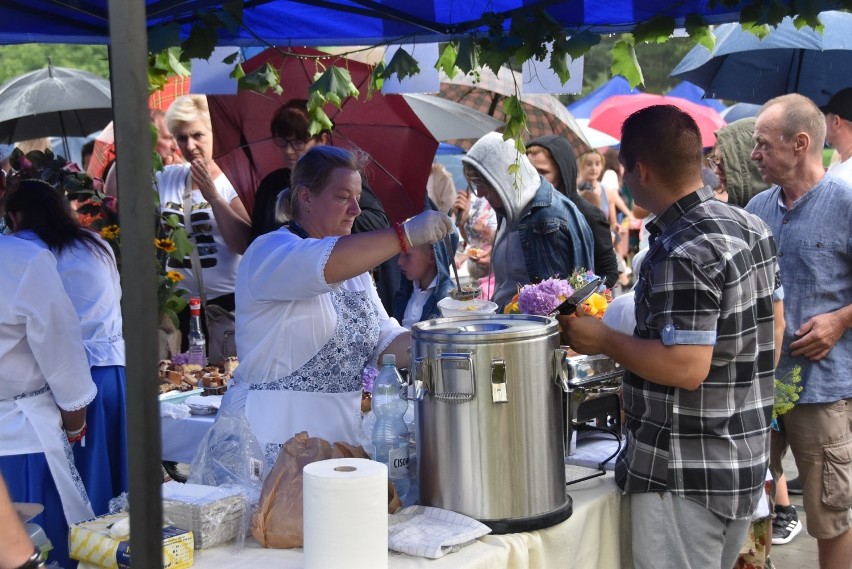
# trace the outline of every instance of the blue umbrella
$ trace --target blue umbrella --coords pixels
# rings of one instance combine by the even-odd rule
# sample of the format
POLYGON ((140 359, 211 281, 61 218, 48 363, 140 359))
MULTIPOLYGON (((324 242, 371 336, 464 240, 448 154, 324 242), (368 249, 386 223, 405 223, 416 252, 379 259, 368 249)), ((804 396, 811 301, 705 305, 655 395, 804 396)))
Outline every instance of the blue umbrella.
POLYGON ((726 109, 726 105, 720 101, 716 99, 707 98, 703 89, 688 81, 682 81, 670 90, 666 95, 679 97, 711 108, 721 113, 726 109))
POLYGON ((712 53, 702 46, 697 46, 690 51, 672 72, 671 76, 687 80, 703 88, 708 97, 760 104, 776 96, 796 92, 807 96, 819 105, 825 104, 834 93, 852 84, 852 14, 828 10, 819 15, 825 31, 820 33, 807 26, 797 30, 791 18, 786 18, 762 40, 735 23, 721 25, 715 30, 716 45, 712 53))
POLYGON ((627 80, 623 77, 619 76, 615 76, 584 97, 567 106, 570 113, 577 119, 589 119, 592 111, 596 107, 602 102, 611 96, 618 95, 637 94, 643 92, 636 88, 631 88, 627 80))

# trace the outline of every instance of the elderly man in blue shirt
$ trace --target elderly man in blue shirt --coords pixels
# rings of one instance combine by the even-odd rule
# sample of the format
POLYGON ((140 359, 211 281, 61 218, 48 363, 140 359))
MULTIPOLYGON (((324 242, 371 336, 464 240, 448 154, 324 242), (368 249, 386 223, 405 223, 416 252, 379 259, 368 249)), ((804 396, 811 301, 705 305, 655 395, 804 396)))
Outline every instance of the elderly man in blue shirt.
POLYGON ((785 296, 785 332, 777 374, 781 378, 800 365, 802 391, 793 410, 779 418, 782 436, 774 439, 772 470, 775 477, 782 475, 783 448, 788 443, 795 458, 803 491, 808 532, 817 539, 821 569, 852 568, 852 478, 849 467, 852 454, 852 316, 852 187, 842 180, 825 175, 821 155, 826 133, 825 117, 812 101, 796 93, 770 100, 762 108, 755 124, 753 157, 764 180, 776 185, 753 198, 745 208, 763 219, 774 233, 785 296))

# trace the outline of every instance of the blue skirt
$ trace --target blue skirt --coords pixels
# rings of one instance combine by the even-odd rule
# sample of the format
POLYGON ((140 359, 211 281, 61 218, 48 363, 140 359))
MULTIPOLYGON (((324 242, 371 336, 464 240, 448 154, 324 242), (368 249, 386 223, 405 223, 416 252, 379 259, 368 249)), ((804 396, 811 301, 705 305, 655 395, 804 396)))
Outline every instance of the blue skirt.
POLYGON ((123 366, 91 367, 91 374, 98 391, 96 398, 87 406, 87 431, 84 447, 77 443, 73 448, 75 463, 80 474, 92 505, 95 515, 107 514, 110 499, 128 490, 128 465, 126 415, 126 398, 125 371, 123 366))
POLYGON ((68 558, 68 528, 61 501, 45 457, 43 453, 20 455, 0 456, 0 470, 8 487, 9 493, 13 501, 37 503, 44 506, 44 512, 31 521, 41 526, 54 547, 48 558, 48 562, 56 562, 64 569, 77 567, 77 562, 68 558))

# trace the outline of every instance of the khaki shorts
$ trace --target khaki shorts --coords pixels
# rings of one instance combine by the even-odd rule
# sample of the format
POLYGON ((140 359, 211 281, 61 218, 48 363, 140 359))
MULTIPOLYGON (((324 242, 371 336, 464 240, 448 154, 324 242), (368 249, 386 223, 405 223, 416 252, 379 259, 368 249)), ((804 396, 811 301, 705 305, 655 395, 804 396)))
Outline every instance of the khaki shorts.
POLYGON ((798 405, 780 418, 781 432, 771 437, 770 468, 776 480, 783 472, 782 462, 788 443, 796 463, 802 488, 808 533, 818 539, 830 539, 841 535, 852 527, 852 446, 852 398, 831 403, 798 405))

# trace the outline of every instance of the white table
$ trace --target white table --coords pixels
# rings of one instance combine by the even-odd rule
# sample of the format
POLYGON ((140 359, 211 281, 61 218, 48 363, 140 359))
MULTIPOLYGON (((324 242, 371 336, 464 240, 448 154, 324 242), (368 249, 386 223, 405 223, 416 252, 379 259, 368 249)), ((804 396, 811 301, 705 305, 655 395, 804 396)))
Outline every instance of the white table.
MULTIPOLYGON (((613 473, 570 486, 568 491, 573 500, 573 515, 564 522, 542 530, 515 534, 486 536, 457 552, 436 560, 421 558, 390 552, 390 569, 554 569, 625 569, 631 566, 629 542, 629 521, 626 501, 623 502, 613 480, 613 473)), ((301 549, 285 550, 263 549, 252 539, 248 539, 243 553, 235 554, 231 545, 196 552, 195 568, 201 569, 274 567, 278 569, 304 569, 303 553, 301 549)), ((341 567, 345 567, 345 552, 341 552, 341 567)))

